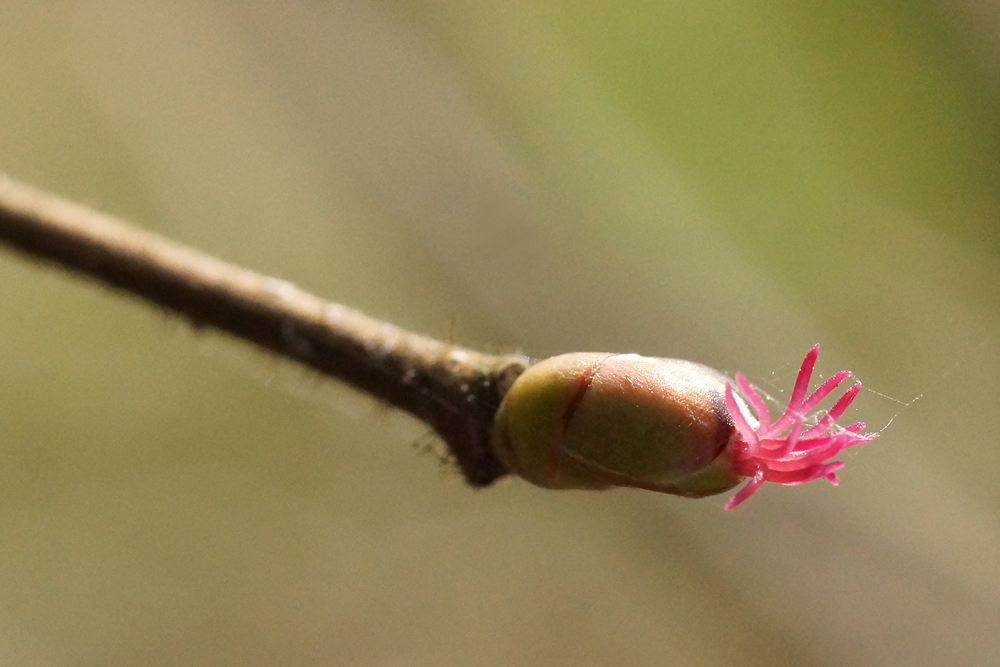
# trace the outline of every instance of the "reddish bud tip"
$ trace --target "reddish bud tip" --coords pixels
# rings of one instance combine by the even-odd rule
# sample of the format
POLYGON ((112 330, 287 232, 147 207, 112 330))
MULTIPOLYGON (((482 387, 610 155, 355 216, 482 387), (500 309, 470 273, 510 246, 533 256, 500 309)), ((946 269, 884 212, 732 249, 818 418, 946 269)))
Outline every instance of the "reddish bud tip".
POLYGON ((824 478, 835 485, 839 482, 834 472, 844 466, 843 462, 830 460, 845 449, 871 441, 877 437, 877 432, 862 432, 865 424, 859 423, 846 427, 837 426, 836 422, 861 390, 861 384, 857 383, 845 392, 828 412, 821 416, 811 411, 844 380, 852 375, 846 371, 835 374, 823 383, 810 395, 806 395, 819 349, 817 344, 806 355, 798 375, 787 407, 782 415, 773 423, 764 401, 741 374, 736 377, 740 391, 756 413, 756 420, 746 413, 735 397, 732 385, 727 383, 725 389, 726 404, 739 435, 733 449, 733 465, 738 475, 751 478, 750 482, 733 497, 725 507, 729 511, 746 500, 765 482, 793 486, 824 478))

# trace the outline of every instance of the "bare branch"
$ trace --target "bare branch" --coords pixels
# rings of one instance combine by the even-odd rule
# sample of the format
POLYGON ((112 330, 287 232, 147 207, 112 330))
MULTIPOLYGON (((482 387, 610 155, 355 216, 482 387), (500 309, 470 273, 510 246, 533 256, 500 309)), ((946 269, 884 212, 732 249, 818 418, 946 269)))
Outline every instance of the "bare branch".
POLYGON ((470 485, 486 486, 507 472, 491 451, 490 430, 499 403, 515 378, 531 363, 527 357, 486 355, 415 334, 311 295, 286 282, 234 266, 98 212, 0 176, 0 240, 29 255, 54 262, 70 270, 82 273, 183 315, 196 326, 213 326, 343 381, 426 422, 444 439, 470 485))

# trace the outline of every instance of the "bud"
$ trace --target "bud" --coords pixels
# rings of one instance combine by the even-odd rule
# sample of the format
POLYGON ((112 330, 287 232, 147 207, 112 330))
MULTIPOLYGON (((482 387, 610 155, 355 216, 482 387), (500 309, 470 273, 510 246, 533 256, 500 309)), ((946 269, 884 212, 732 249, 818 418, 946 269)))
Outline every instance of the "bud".
POLYGON ((603 489, 613 486, 630 486, 679 495, 697 497, 723 492, 741 481, 730 465, 716 465, 716 460, 734 446, 730 442, 739 434, 727 412, 724 396, 725 383, 709 369, 685 361, 644 357, 632 354, 573 353, 550 358, 528 368, 511 387, 499 409, 494 430, 494 447, 500 459, 512 470, 532 483, 549 488, 603 489))
POLYGON ((604 489, 617 486, 638 488, 690 497, 700 497, 728 491, 747 477, 752 481, 726 505, 729 510, 747 499, 766 481, 792 486, 821 478, 837 483, 835 472, 843 463, 827 461, 843 449, 875 439, 877 433, 863 433, 863 422, 844 428, 834 424, 860 390, 860 383, 849 389, 823 417, 808 414, 849 375, 846 371, 834 375, 806 398, 811 373, 820 348, 817 344, 805 358, 785 413, 772 423, 764 402, 740 373, 735 378, 753 412, 721 373, 692 362, 627 354, 575 353, 549 358, 528 368, 514 383, 501 404, 494 424, 493 443, 497 456, 512 471, 538 486, 555 489, 604 489))

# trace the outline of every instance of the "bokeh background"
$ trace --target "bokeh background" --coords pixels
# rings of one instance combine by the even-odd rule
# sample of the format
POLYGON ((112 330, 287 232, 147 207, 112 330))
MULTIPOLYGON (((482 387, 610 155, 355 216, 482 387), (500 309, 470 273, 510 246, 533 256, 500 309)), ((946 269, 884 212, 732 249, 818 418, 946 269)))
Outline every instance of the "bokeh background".
POLYGON ((724 496, 696 502, 635 491, 550 493, 510 479, 476 492, 423 450, 428 429, 339 385, 78 278, 0 249, 0 665, 988 665, 1000 657, 1000 381, 1000 4, 989 0, 836 2, 695 0, 193 2, 5 0, 0 6, 0 170, 403 326, 488 351, 519 350, 537 357, 577 349, 688 358, 731 373, 740 370, 780 400, 809 346, 821 341, 820 373, 851 368, 867 387, 848 416, 884 430, 877 442, 849 454, 840 487, 767 488, 735 512, 723 512, 724 496))

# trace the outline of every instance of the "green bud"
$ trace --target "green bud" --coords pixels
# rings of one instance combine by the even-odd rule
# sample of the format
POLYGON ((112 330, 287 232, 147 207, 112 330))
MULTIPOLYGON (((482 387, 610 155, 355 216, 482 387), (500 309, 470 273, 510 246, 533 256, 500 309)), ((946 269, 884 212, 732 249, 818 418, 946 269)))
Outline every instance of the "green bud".
POLYGON ((633 487, 691 497, 711 495, 731 489, 743 479, 733 470, 731 442, 739 436, 724 402, 725 378, 709 368, 686 361, 644 357, 632 354, 573 353, 550 358, 528 368, 514 383, 501 404, 494 424, 493 445, 498 458, 512 471, 538 486, 556 489, 604 489, 616 486, 633 487))

